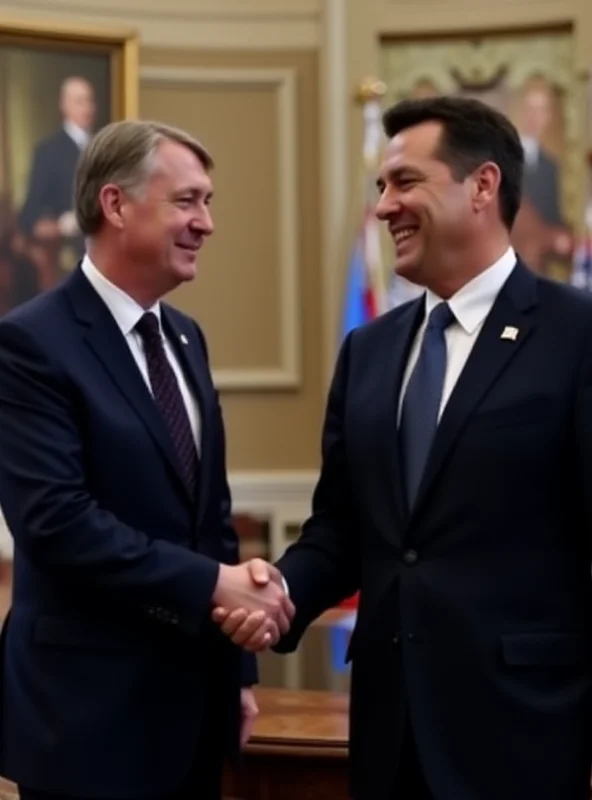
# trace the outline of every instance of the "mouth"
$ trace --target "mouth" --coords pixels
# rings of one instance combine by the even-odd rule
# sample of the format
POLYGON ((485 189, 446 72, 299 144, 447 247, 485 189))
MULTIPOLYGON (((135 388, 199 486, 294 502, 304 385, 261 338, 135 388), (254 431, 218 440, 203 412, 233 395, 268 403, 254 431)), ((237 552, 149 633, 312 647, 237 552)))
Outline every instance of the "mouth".
POLYGON ((176 247, 185 252, 189 254, 196 255, 201 246, 201 243, 176 243, 176 247))
POLYGON ((394 241, 396 247, 399 247, 403 243, 410 239, 416 234, 419 229, 418 226, 407 226, 397 229, 391 230, 391 235, 394 241))

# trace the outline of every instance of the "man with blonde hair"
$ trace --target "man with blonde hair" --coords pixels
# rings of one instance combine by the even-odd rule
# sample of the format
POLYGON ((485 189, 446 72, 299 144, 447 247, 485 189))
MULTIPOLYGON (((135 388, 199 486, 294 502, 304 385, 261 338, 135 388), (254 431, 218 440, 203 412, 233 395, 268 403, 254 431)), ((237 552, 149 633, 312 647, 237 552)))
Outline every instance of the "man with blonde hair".
POLYGON ((0 772, 19 784, 21 800, 45 798, 150 798, 219 800, 224 755, 235 755, 247 738, 257 708, 250 687, 257 679, 255 659, 227 640, 209 620, 213 605, 249 607, 273 619, 271 637, 287 629, 294 610, 280 586, 255 587, 246 565, 238 563, 238 540, 232 527, 221 410, 212 381, 203 333, 194 321, 160 301, 166 293, 195 277, 198 252, 214 230, 210 210, 213 159, 201 144, 182 131, 151 122, 119 122, 103 128, 84 150, 75 180, 76 218, 87 242, 87 252, 78 268, 62 285, 20 307, 0 322, 0 503, 15 541, 13 606, 2 635, 2 692, 0 772))

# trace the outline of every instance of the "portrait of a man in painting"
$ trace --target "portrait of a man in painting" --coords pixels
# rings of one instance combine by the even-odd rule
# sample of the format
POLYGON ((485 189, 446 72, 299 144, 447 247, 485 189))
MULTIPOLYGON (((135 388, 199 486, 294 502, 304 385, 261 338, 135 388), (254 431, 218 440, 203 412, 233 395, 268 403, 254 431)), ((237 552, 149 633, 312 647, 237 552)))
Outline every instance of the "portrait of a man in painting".
POLYGON ((109 36, 7 28, 0 26, 0 314, 58 283, 78 262, 83 252, 84 242, 78 230, 73 207, 74 175, 79 156, 94 132, 111 120, 125 117, 135 104, 129 73, 133 66, 125 56, 126 36, 109 36))

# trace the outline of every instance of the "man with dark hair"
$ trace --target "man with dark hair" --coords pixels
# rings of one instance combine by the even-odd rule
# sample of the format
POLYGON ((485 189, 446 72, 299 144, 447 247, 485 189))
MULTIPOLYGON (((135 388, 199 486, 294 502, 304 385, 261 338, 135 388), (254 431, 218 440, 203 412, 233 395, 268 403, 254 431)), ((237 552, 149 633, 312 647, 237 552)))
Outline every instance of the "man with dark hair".
MULTIPOLYGON (((592 300, 585 294, 535 276, 511 249, 509 235, 520 201, 523 155, 517 132, 501 114, 474 100, 445 98, 400 103, 384 115, 389 140, 379 174, 378 216, 386 222, 395 246, 397 271, 426 290, 425 295, 350 333, 343 343, 329 395, 323 434, 323 464, 310 515, 300 537, 274 567, 250 570, 257 581, 286 581, 297 612, 290 631, 276 646, 280 651, 294 651, 306 627, 322 612, 360 589, 358 620, 348 649, 352 664, 350 747, 353 797, 357 800, 583 800, 588 797, 592 746, 592 589, 590 580, 592 508, 592 300)), ((213 615, 232 640, 252 650, 262 647, 267 625, 245 611, 216 609, 213 615)))

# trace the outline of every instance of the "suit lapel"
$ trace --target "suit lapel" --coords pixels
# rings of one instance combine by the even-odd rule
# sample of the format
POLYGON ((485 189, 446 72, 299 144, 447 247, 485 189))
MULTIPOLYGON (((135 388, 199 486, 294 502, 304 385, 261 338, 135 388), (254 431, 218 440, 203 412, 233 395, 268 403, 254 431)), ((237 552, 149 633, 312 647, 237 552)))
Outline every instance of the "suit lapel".
POLYGON ((106 306, 79 269, 68 280, 65 287, 78 322, 85 328, 84 336, 88 346, 102 365, 105 371, 128 402, 133 411, 141 418, 160 452, 170 465, 186 496, 186 490, 179 469, 178 460, 171 437, 147 387, 122 333, 106 306))
POLYGON ((208 495, 208 491, 211 471, 210 444, 211 427, 208 420, 206 399, 212 392, 208 366, 205 360, 203 349, 194 327, 168 307, 162 305, 162 317, 164 328, 174 348, 184 373, 197 400, 199 406, 201 423, 200 428, 201 437, 200 458, 200 476, 198 487, 197 519, 199 524, 202 518, 205 507, 205 499, 208 495))
POLYGON ((442 415, 413 511, 420 507, 434 481, 445 464, 466 423, 486 393, 500 377, 505 369, 520 350, 530 335, 534 327, 532 316, 527 313, 537 303, 536 277, 519 261, 498 296, 486 320, 442 415), (514 327, 518 332, 515 339, 502 337, 503 330, 514 327))

